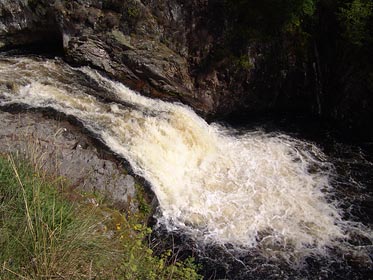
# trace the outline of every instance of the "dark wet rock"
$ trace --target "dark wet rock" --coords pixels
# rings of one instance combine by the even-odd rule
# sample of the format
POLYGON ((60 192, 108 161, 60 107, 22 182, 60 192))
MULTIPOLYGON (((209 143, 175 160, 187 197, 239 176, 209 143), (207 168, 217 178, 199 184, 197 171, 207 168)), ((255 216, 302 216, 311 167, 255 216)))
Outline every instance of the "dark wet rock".
POLYGON ((214 67, 203 69, 200 66, 213 50, 213 46, 220 38, 212 33, 211 26, 201 28, 214 14, 209 12, 211 6, 205 1, 193 1, 189 4, 182 1, 115 1, 100 1, 96 0, 82 1, 69 1, 57 0, 53 2, 44 0, 30 2, 24 1, 14 2, 0 0, 0 13, 9 15, 0 19, 0 31, 1 47, 10 47, 16 43, 20 45, 40 40, 43 30, 50 32, 54 31, 60 39, 67 60, 76 64, 88 64, 104 71, 115 78, 146 95, 187 103, 203 115, 226 114, 236 109, 232 106, 239 104, 242 93, 241 87, 231 86, 235 84, 241 84, 242 78, 237 81, 230 74, 228 69, 218 69, 214 67), (16 40, 14 36, 20 36, 21 40, 16 40), (31 36, 33 32, 39 36, 31 36), (17 27, 10 30, 13 25, 17 27))
POLYGON ((43 44, 49 44, 49 48, 52 48, 56 41, 59 41, 59 37, 58 26, 52 11, 47 1, 33 1, 21 0, 17 1, 7 0, 0 0, 0 48, 8 48, 36 43, 37 42, 43 42, 43 44))
POLYGON ((30 159, 46 170, 63 176, 67 178, 72 188, 91 193, 98 193, 106 197, 121 209, 133 208, 133 199, 136 194, 135 181, 132 176, 127 174, 126 170, 115 159, 105 155, 100 149, 96 148, 90 139, 76 128, 66 121, 59 121, 43 117, 41 114, 30 113, 12 114, 0 111, 0 153, 19 153, 25 155, 30 159))
MULTIPOLYGON (((21 1, 0 0, 0 48, 9 49, 16 45, 35 43, 48 49, 53 45, 59 45, 64 54, 64 58, 72 64, 93 66, 145 95, 172 101, 180 101, 189 105, 204 117, 246 119, 250 116, 272 113, 310 115, 338 121, 342 127, 357 128, 373 137, 373 132, 369 120, 373 117, 371 90, 366 88, 366 83, 362 83, 359 64, 352 70, 350 61, 340 61, 335 55, 335 41, 320 41, 302 38, 300 34, 278 34, 264 40, 254 37, 247 40, 237 48, 231 46, 230 37, 236 19, 230 18, 223 1, 195 0, 191 1, 175 0, 85 0, 45 0, 21 1)), ((324 36, 330 37, 326 30, 324 36)))
MULTIPOLYGON (((36 30, 31 23, 47 27, 54 26, 46 22, 57 22, 58 31, 67 60, 78 65, 88 64, 104 71, 114 78, 119 80, 146 95, 173 101, 181 101, 190 105, 201 114, 205 116, 222 117, 239 112, 259 113, 272 110, 282 104, 279 99, 289 99, 287 95, 280 95, 279 90, 283 85, 287 71, 291 72, 291 59, 280 60, 278 45, 273 42, 263 43, 252 43, 246 48, 244 67, 229 53, 224 53, 227 32, 226 28, 228 20, 223 2, 198 0, 191 1, 171 0, 162 1, 152 0, 132 0, 128 1, 110 0, 101 1, 97 0, 75 1, 58 0, 54 1, 39 0, 34 2, 43 12, 43 17, 31 4, 27 5, 21 1, 15 6, 27 16, 29 24, 19 30, 36 30)), ((4 10, 10 10, 12 6, 9 1, 2 0, 4 10)), ((20 20, 12 13, 14 22, 20 20)), ((9 25, 7 20, 3 20, 3 25, 9 25)), ((284 47, 280 52, 288 49, 284 47)))

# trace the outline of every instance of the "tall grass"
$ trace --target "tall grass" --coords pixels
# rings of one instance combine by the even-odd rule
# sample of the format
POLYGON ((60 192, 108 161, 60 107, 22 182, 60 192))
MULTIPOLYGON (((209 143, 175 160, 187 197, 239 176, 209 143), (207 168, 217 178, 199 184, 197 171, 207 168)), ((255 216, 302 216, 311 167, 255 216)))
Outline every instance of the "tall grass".
POLYGON ((2 263, 2 272, 4 279, 21 278, 31 279, 52 278, 61 278, 62 274, 72 279, 85 277, 90 274, 92 262, 97 262, 97 256, 105 250, 105 241, 103 237, 95 233, 96 224, 93 219, 94 213, 92 209, 85 208, 63 198, 59 191, 64 189, 63 180, 48 177, 39 170, 35 170, 24 162, 20 161, 15 162, 12 156, 0 157, 0 245, 1 249, 0 256, 2 263))
POLYGON ((152 250, 144 240, 152 231, 146 227, 144 220, 144 213, 140 212, 124 215, 113 209, 108 208, 103 205, 93 205, 88 198, 81 195, 73 195, 64 191, 68 189, 65 179, 47 175, 33 163, 32 167, 25 161, 9 155, 0 155, 0 279, 201 279, 196 270, 196 266, 191 259, 179 263, 168 251, 161 256, 153 256, 152 250))

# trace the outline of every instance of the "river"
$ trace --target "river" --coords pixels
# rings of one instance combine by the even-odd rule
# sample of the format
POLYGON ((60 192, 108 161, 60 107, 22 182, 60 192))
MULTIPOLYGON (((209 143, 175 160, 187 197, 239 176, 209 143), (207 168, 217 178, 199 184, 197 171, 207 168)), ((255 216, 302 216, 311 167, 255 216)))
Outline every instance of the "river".
POLYGON ((371 174, 372 164, 360 147, 343 145, 339 147, 337 142, 311 141, 294 132, 286 133, 286 129, 268 129, 264 126, 234 128, 227 125, 206 122, 186 106, 143 97, 120 83, 110 80, 89 67, 73 68, 59 59, 47 59, 39 57, 14 56, 0 58, 0 107, 20 106, 24 108, 49 109, 74 118, 80 122, 112 151, 129 162, 134 172, 149 183, 159 202, 155 226, 165 237, 172 235, 182 236, 190 246, 184 249, 199 252, 199 260, 209 268, 205 269, 206 275, 236 279, 264 278, 285 279, 294 277, 327 278, 340 274, 346 277, 363 277, 372 267, 372 219, 366 216, 370 208, 364 206, 367 201, 371 201, 369 180, 363 181, 371 174))

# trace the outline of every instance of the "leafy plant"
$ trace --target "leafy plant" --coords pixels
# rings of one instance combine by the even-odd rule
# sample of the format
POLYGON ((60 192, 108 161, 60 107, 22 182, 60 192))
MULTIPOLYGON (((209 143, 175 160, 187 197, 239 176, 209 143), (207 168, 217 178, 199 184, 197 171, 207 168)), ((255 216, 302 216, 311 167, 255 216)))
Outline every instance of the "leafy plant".
POLYGON ((342 25, 346 28, 344 34, 349 41, 356 45, 362 45, 364 41, 368 39, 371 35, 369 34, 368 23, 373 14, 373 2, 369 0, 368 1, 360 0, 354 0, 351 2, 346 4, 339 8, 338 15, 342 25))

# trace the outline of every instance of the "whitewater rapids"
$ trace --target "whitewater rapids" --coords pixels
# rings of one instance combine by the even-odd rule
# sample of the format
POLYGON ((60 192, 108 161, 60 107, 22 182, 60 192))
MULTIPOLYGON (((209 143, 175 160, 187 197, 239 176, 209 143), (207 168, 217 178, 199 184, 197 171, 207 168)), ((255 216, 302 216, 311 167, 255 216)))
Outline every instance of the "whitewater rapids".
POLYGON ((0 59, 0 106, 20 104, 35 108, 48 108, 73 116, 98 137, 114 152, 129 161, 135 173, 145 178, 150 184, 159 201, 160 216, 157 221, 171 231, 181 231, 202 244, 228 244, 241 249, 260 248, 264 250, 281 250, 304 254, 322 253, 327 247, 332 247, 348 237, 347 226, 336 203, 327 199, 328 193, 332 192, 330 180, 334 169, 316 146, 281 134, 267 134, 259 130, 239 134, 232 129, 216 124, 209 124, 184 105, 168 103, 143 97, 120 83, 109 80, 88 67, 72 68, 59 60, 19 57, 0 59), (109 98, 103 99, 103 91, 109 98))

